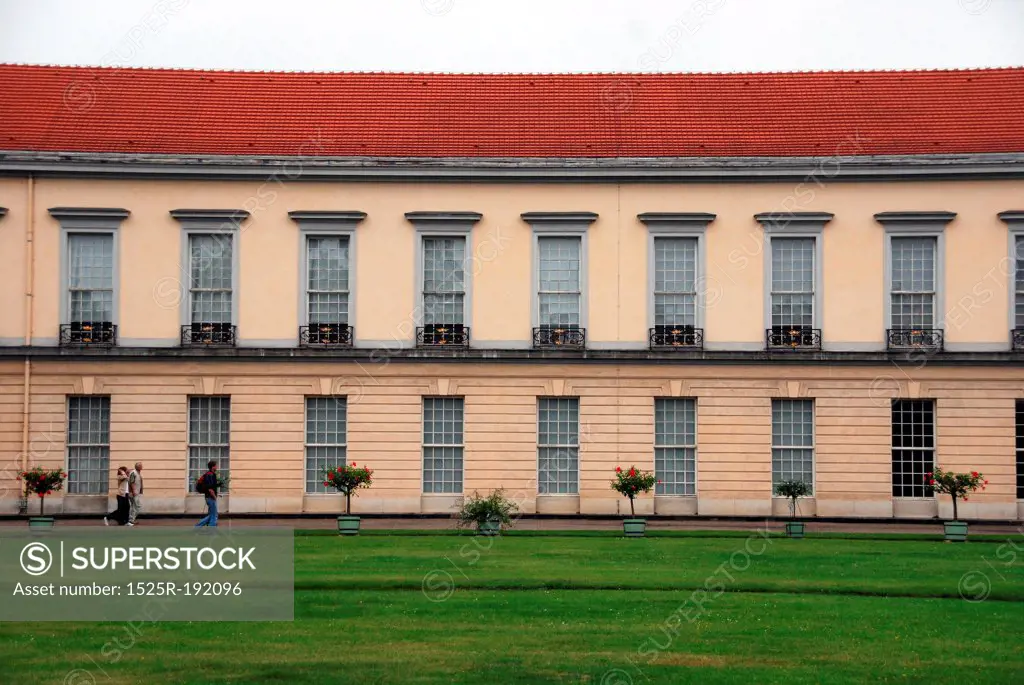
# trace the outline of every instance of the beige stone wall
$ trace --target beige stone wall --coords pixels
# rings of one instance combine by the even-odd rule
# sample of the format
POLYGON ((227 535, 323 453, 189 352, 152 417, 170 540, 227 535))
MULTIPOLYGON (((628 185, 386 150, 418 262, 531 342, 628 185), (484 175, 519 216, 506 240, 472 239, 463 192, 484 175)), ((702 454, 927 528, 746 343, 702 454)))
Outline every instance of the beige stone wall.
MULTIPOLYGON (((185 276, 181 262, 181 228, 167 213, 176 208, 246 209, 252 213, 239 234, 239 335, 243 345, 294 345, 299 321, 300 230, 287 216, 289 210, 362 210, 369 216, 358 228, 354 288, 357 344, 371 346, 387 341, 412 342, 417 297, 414 272, 415 230, 404 218, 405 211, 473 210, 484 215, 471 234, 473 340, 481 348, 527 343, 530 338, 532 232, 519 216, 525 211, 592 211, 600 215, 588 232, 588 340, 597 345, 644 346, 648 327, 648 231, 636 218, 637 213, 695 211, 718 214, 706 235, 707 347, 760 346, 764 335, 764 235, 753 214, 774 211, 824 211, 836 214, 824 233, 822 329, 826 348, 884 347, 884 231, 872 216, 880 211, 947 210, 959 214, 946 230, 945 299, 947 338, 950 347, 988 349, 1008 345, 1009 303, 1007 226, 996 217, 1000 211, 1020 208, 1024 181, 859 183, 667 184, 496 184, 261 182, 162 181, 37 179, 33 212, 36 234, 34 336, 38 344, 52 344, 60 321, 60 229, 47 210, 53 206, 122 207, 132 211, 120 230, 120 334, 125 340, 177 342, 180 320, 178 290, 185 276)), ((24 235, 29 221, 27 180, 0 178, 0 205, 11 210, 0 226, 0 342, 13 345, 24 337, 24 235)))
MULTIPOLYGON (((1016 519, 1014 431, 1014 401, 1024 397, 1024 369, 976 367, 881 367, 718 365, 445 363, 193 362, 34 362, 32 379, 30 463, 55 467, 65 464, 66 395, 87 393, 111 395, 111 480, 117 464, 146 463, 148 511, 157 512, 196 510, 201 503, 186 494, 186 411, 188 395, 228 395, 232 398, 230 512, 339 512, 338 496, 304 494, 304 396, 327 394, 348 396, 348 460, 373 466, 378 482, 355 500, 358 512, 406 513, 447 511, 453 498, 421 495, 421 397, 447 395, 465 397, 465 493, 505 487, 528 511, 605 514, 628 512, 628 504, 607 487, 616 464, 653 468, 653 406, 656 396, 695 397, 698 417, 697 498, 646 498, 637 504, 641 513, 698 513, 702 515, 768 515, 781 512, 771 499, 771 398, 808 397, 816 401, 815 499, 802 505, 802 513, 835 516, 935 515, 949 505, 943 502, 892 502, 890 479, 890 400, 896 397, 937 399, 938 463, 948 468, 982 470, 990 480, 989 489, 963 506, 965 517, 1016 519), (580 497, 537 497, 537 396, 580 397, 580 497)), ((21 456, 22 363, 0 362, 0 464, 18 467, 21 456)), ((54 499, 53 510, 101 512, 107 498, 68 496, 54 499)), ((0 472, 0 511, 15 511, 14 469, 0 472)))

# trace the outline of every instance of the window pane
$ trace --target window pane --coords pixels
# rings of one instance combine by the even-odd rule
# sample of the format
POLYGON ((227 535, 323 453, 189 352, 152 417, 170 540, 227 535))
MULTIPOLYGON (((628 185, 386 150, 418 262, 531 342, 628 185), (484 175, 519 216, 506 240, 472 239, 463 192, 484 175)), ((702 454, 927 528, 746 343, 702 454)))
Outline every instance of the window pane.
POLYGON ((438 237, 434 238, 423 238, 423 325, 464 324, 465 264, 465 238, 457 237, 438 237))
POLYGON ((891 239, 892 261, 892 281, 891 288, 893 292, 935 292, 935 257, 937 242, 936 237, 897 237, 891 239))
POLYGON ((1015 328, 1024 328, 1024 236, 1017 236, 1015 240, 1015 328))
POLYGON ((1018 500, 1024 500, 1024 400, 1016 400, 1016 407, 1016 496, 1018 500))
POLYGON ((214 459, 218 461, 218 468, 225 470, 230 469, 230 397, 189 397, 188 435, 189 445, 189 490, 192 490, 191 484, 206 470, 208 461, 214 459))
POLYGON ((655 493, 659 495, 695 495, 696 431, 695 401, 691 399, 667 399, 657 398, 655 402, 655 474, 660 483, 656 483, 655 493))
POLYGON ((88 234, 69 234, 68 242, 69 322, 111 322, 113 318, 113 236, 109 234, 92 235, 88 234))
POLYGON ((771 272, 771 312, 772 326, 813 326, 813 307, 815 283, 815 238, 772 238, 770 242, 772 263, 771 272))
POLYGON ((348 322, 349 258, 349 238, 344 236, 307 237, 307 306, 308 322, 319 324, 340 324, 348 322))
POLYGON ((896 328, 915 329, 920 328, 929 329, 933 327, 934 319, 934 296, 930 294, 893 294, 891 311, 892 327, 896 328))
POLYGON ((934 470, 935 444, 934 402, 930 400, 894 400, 892 404, 892 475, 893 497, 933 497, 933 490, 923 482, 925 474, 934 470))
POLYGON ((423 398, 423 493, 462 493, 463 489, 464 429, 464 400, 460 398, 423 398))
POLYGON ((578 494, 579 401, 577 398, 538 398, 538 493, 543 494, 578 494))
POLYGON ((347 397, 306 397, 306 428, 305 433, 306 455, 306 493, 320 493, 329 491, 323 484, 322 472, 325 467, 346 465, 347 397))
POLYGON ((813 488, 814 478, 814 409, 813 400, 787 400, 772 400, 772 472, 773 486, 784 480, 801 480, 813 488))
POLYGON ((189 236, 190 252, 190 294, 192 322, 223 323, 231 323, 232 297, 232 236, 220 234, 194 234, 189 236))
POLYGON ((67 466, 68 471, 67 490, 69 494, 107 494, 109 485, 110 415, 110 397, 89 396, 85 397, 69 397, 68 402, 67 466))

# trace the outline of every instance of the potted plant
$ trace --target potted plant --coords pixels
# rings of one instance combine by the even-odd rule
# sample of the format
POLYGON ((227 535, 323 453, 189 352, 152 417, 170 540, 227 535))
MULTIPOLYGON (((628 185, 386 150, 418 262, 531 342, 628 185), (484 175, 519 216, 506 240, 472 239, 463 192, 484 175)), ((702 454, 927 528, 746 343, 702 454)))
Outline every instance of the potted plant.
POLYGON ((636 518, 634 504, 635 497, 641 493, 648 493, 653 489, 657 481, 653 473, 640 470, 633 465, 626 472, 620 467, 615 468, 615 478, 611 483, 612 488, 629 499, 631 513, 629 518, 623 520, 623 529, 625 537, 641 537, 645 535, 646 523, 645 518, 636 518))
POLYGON ((477 492, 464 501, 457 515, 458 527, 467 527, 475 524, 477 528, 477 534, 487 536, 498 536, 503 525, 507 527, 512 525, 512 515, 518 511, 518 505, 506 497, 502 488, 492 492, 489 496, 483 497, 477 492))
POLYGON ((25 483, 26 495, 30 493, 38 496, 40 503, 40 516, 29 518, 29 528, 52 528, 54 524, 54 518, 44 516, 44 505, 45 497, 57 491, 61 491, 68 474, 61 469, 48 470, 38 466, 20 473, 18 478, 25 483))
POLYGON ((351 499, 356 490, 360 488, 368 488, 372 483, 372 470, 367 467, 358 467, 354 461, 350 466, 346 465, 334 467, 329 466, 324 468, 324 486, 333 488, 345 495, 346 501, 345 515, 337 517, 339 535, 358 535, 360 527, 360 517, 351 515, 351 499))
POLYGON ((933 488, 936 493, 950 495, 953 506, 953 520, 944 522, 945 541, 965 542, 967 538, 968 524, 958 520, 957 501, 961 499, 968 501, 967 495, 979 489, 984 490, 988 482, 983 475, 976 471, 968 473, 957 473, 944 470, 938 466, 935 471, 927 473, 924 478, 925 482, 933 488))
POLYGON ((811 488, 809 484, 801 480, 786 480, 777 484, 774 489, 775 494, 780 497, 784 497, 790 499, 790 503, 791 517, 795 520, 785 523, 786 536, 799 539, 804 537, 804 523, 796 521, 797 499, 804 496, 811 494, 811 488))

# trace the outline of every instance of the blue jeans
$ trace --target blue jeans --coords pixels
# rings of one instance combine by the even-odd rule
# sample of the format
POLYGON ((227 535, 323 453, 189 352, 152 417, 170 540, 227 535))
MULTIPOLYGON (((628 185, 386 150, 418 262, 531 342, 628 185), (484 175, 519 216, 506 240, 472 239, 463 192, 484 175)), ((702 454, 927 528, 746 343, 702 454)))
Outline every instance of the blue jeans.
POLYGON ((208 514, 197 523, 195 527, 200 527, 204 526, 217 527, 218 515, 217 498, 205 497, 208 510, 208 514))

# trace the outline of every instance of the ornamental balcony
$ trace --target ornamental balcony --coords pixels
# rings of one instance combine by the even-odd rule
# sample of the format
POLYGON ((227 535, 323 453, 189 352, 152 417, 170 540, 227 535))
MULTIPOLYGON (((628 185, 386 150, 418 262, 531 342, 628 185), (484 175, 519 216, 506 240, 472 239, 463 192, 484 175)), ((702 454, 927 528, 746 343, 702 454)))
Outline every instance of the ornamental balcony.
POLYGON ((766 330, 766 346, 769 351, 789 350, 816 351, 821 351, 821 330, 805 326, 774 326, 766 330))
POLYGON ((653 350, 690 350, 703 348, 703 329, 688 325, 657 325, 649 330, 649 347, 653 350))
POLYGON ((314 322, 299 328, 299 347, 318 348, 351 347, 354 339, 354 330, 352 326, 340 323, 320 323, 314 322))
POLYGON ((59 346, 66 347, 86 346, 91 347, 113 347, 117 345, 117 326, 111 322, 106 321, 102 322, 89 321, 91 322, 72 322, 68 324, 61 325, 59 329, 59 346))
POLYGON ((943 331, 939 329, 915 328, 900 328, 898 329, 888 329, 886 334, 887 344, 887 349, 900 351, 911 350, 922 350, 941 351, 943 347, 943 331))
POLYGON ((1018 328, 1011 331, 1012 350, 1019 351, 1024 351, 1024 328, 1018 328))
POLYGON ((468 348, 470 338, 470 328, 460 324, 431 324, 416 328, 416 341, 417 347, 429 347, 468 348))
POLYGON ((586 338, 585 329, 575 326, 542 326, 533 329, 533 348, 538 349, 557 349, 580 350, 585 349, 586 338))
POLYGON ((198 322, 184 325, 181 331, 181 345, 189 347, 220 346, 234 346, 236 342, 236 326, 228 323, 198 322))

